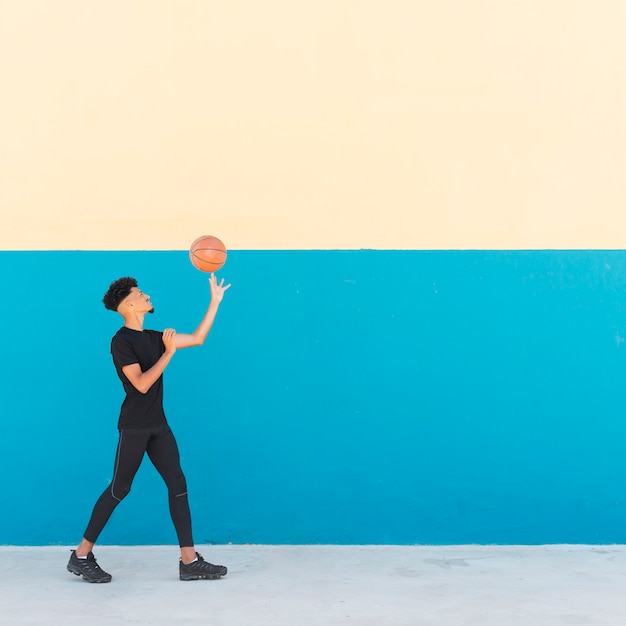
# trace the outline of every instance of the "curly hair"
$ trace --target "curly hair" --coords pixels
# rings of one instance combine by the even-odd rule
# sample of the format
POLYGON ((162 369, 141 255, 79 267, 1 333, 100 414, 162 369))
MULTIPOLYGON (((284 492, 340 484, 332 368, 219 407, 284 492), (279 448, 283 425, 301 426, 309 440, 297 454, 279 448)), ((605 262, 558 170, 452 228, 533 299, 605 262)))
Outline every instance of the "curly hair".
POLYGON ((129 295, 132 288, 137 286, 138 284, 135 278, 129 277, 123 277, 112 282, 103 298, 103 302, 106 309, 116 311, 122 301, 129 295))

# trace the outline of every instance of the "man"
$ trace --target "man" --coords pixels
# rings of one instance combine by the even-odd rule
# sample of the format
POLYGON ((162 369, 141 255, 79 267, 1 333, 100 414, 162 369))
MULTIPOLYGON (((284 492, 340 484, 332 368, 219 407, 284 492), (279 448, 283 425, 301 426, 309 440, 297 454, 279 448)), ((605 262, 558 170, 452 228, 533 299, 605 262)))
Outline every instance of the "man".
POLYGON ((95 542, 116 507, 129 492, 135 475, 146 452, 167 485, 171 517, 177 534, 180 548, 179 576, 181 580, 216 579, 226 575, 227 567, 207 563, 196 551, 193 540, 185 477, 181 468, 177 443, 168 425, 163 408, 163 373, 177 349, 201 345, 210 331, 225 291, 230 287, 211 274, 209 281, 211 300, 203 319, 192 334, 178 334, 171 327, 162 332, 143 329, 145 315, 154 311, 149 296, 138 289, 136 279, 129 277, 120 278, 111 284, 103 299, 106 308, 118 312, 123 318, 124 324, 111 340, 111 353, 116 370, 126 392, 118 422, 119 438, 111 484, 104 491, 96 503, 82 541, 72 553, 66 569, 92 583, 110 582, 112 577, 99 566, 92 552, 95 542))

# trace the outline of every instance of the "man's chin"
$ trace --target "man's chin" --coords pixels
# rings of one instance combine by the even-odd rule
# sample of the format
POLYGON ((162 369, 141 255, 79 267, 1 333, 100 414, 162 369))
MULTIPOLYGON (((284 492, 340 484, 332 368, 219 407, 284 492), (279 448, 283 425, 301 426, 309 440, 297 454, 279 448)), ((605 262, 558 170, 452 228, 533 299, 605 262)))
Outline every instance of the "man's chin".
POLYGON ((148 313, 153 314, 154 312, 154 307, 152 307, 148 312, 148 313))

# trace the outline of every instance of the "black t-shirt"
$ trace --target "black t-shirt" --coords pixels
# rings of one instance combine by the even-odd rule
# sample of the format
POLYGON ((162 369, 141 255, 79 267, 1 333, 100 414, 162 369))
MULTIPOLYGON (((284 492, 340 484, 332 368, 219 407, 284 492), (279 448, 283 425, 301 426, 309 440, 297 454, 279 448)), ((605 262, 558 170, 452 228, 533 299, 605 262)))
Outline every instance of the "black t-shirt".
POLYGON ((139 428, 150 428, 164 424, 166 420, 163 407, 163 376, 159 377, 145 395, 138 391, 123 373, 122 368, 127 365, 138 363, 142 372, 148 371, 157 361, 165 351, 161 331, 146 330, 138 331, 123 327, 113 337, 111 343, 111 352, 118 375, 123 385, 126 395, 122 405, 118 425, 118 429, 139 428))

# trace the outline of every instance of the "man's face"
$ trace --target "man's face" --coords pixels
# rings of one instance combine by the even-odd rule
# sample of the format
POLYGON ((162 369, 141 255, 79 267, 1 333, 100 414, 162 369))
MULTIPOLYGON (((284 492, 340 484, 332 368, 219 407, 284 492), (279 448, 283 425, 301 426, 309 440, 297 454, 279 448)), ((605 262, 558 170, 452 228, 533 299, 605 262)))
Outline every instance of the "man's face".
POLYGON ((133 310, 139 313, 154 313, 154 308, 150 300, 150 296, 144 293, 136 287, 132 287, 129 294, 124 301, 132 305, 133 310))

